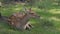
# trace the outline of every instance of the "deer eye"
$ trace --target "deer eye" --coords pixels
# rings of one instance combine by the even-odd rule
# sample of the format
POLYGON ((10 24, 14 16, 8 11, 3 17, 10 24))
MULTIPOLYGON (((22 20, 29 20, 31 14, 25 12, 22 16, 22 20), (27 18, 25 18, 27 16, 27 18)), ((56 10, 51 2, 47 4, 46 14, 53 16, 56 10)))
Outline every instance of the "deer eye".
POLYGON ((29 14, 33 14, 35 13, 31 13, 29 14))

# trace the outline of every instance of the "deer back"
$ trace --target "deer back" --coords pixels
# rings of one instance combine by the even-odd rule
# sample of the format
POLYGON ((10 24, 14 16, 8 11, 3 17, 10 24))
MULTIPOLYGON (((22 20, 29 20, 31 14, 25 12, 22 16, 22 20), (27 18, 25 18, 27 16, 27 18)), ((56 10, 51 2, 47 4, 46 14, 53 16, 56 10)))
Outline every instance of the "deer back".
POLYGON ((24 18, 25 14, 17 13, 15 13, 9 17, 8 21, 13 25, 14 22, 14 26, 16 22, 16 25, 18 21, 19 22, 24 18))

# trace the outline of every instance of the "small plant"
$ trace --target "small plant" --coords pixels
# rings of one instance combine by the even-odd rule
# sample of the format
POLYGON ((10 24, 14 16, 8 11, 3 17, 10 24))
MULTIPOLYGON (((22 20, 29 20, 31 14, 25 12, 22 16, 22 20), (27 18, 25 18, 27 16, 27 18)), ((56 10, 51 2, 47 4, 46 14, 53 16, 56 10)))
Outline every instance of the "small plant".
POLYGON ((47 19, 43 19, 41 22, 43 22, 40 24, 44 27, 50 27, 54 26, 53 22, 52 21, 47 19))

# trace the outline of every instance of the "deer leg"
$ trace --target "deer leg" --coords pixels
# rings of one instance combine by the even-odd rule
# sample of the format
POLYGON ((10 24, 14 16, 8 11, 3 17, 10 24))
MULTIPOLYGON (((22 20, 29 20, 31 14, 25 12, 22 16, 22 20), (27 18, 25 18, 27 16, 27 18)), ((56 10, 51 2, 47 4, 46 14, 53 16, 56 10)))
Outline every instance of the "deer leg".
POLYGON ((28 30, 29 30, 34 27, 30 24, 27 24, 29 25, 25 28, 28 30))
POLYGON ((32 28, 32 25, 30 24, 27 25, 31 28, 32 28))
POLYGON ((31 29, 33 27, 30 23, 29 21, 28 23, 28 25, 31 29))
POLYGON ((30 25, 32 24, 28 23, 26 24, 24 29, 26 30, 30 30, 32 26, 30 25))
POLYGON ((29 26, 28 28, 27 26, 25 30, 30 30, 29 26))
POLYGON ((30 27, 28 26, 27 25, 25 29, 27 30, 30 30, 30 27))
POLYGON ((29 23, 27 23, 30 28, 34 27, 28 22, 29 23))

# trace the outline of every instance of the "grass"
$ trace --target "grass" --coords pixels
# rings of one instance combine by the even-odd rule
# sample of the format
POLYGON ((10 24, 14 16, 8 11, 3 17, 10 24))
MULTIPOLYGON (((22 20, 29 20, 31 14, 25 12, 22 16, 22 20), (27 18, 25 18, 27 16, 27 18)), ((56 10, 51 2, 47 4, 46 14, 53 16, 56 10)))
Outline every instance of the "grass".
MULTIPOLYGON (((48 10, 47 12, 44 12, 44 10, 40 10, 41 9, 35 8, 34 7, 32 8, 35 12, 42 17, 40 18, 40 22, 38 22, 37 20, 34 19, 31 19, 29 22, 31 22, 31 23, 35 27, 30 30, 29 32, 28 30, 24 30, 24 31, 19 31, 20 30, 12 29, 10 27, 6 22, 2 22, 2 21, 0 21, 0 34, 60 34, 60 21, 59 21, 60 20, 60 12, 59 11, 60 11, 60 9, 59 10, 56 10, 56 9, 50 9, 50 10, 48 10), (52 24, 52 26, 50 26, 52 24), (46 23, 44 24, 44 23, 46 23), (57 11, 58 11, 58 12, 57 11), (56 12, 57 12, 57 13, 56 12), (48 24, 49 24, 49 25, 48 24), (47 26, 48 25, 48 26, 47 26)), ((20 5, 10 5, 7 7, 4 6, 4 8, 1 8, 1 13, 2 13, 2 15, 4 15, 4 16, 10 16, 12 13, 14 13, 14 12, 19 12, 24 7, 20 5)))

